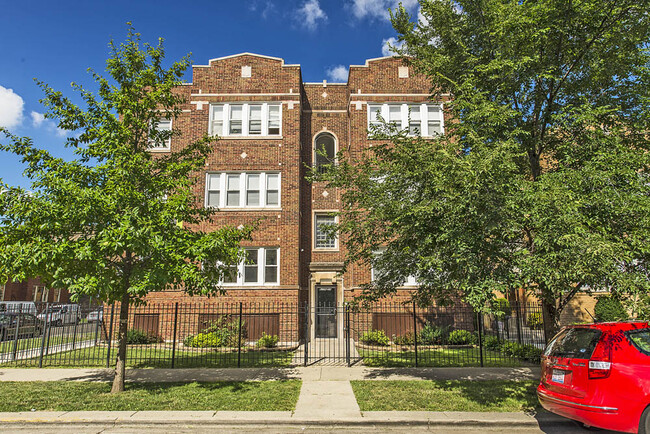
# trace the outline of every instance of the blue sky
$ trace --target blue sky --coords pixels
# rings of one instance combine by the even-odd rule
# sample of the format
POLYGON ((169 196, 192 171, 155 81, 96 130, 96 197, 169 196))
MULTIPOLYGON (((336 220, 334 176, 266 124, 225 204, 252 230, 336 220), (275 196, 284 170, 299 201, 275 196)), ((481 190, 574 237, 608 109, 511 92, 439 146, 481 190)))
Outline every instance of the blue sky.
MULTIPOLYGON (((398 0, 213 0, 159 1, 141 0, 91 1, 70 0, 48 1, 21 0, 4 2, 0 19, 0 124, 19 136, 30 136, 38 147, 46 149, 55 155, 71 158, 73 153, 63 147, 68 132, 57 129, 54 121, 42 118, 45 109, 39 102, 42 92, 33 79, 41 80, 70 97, 76 97, 69 84, 73 82, 93 86, 88 67, 103 73, 108 51, 107 45, 110 39, 120 42, 126 38, 126 21, 131 21, 144 41, 155 43, 160 36, 165 39, 167 59, 173 62, 191 51, 194 64, 207 64, 208 59, 244 52, 250 52, 284 58, 288 64, 301 64, 304 81, 312 82, 324 80, 343 82, 347 80, 347 67, 352 64, 362 64, 367 59, 389 54, 386 41, 394 42, 395 32, 389 22, 387 8, 396 6, 398 0)), ((24 168, 15 157, 0 151, 0 179, 9 184, 29 187, 29 180, 21 176, 24 168)), ((418 11, 417 0, 401 0, 415 16, 418 11)), ((191 81, 191 71, 187 72, 184 80, 191 81)))

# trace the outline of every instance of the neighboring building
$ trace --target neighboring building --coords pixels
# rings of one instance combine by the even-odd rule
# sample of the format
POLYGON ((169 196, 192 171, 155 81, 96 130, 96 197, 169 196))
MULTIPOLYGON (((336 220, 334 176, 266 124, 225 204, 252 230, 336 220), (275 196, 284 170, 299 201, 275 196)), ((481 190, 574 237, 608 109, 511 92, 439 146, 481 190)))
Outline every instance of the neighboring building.
MULTIPOLYGON (((430 101, 430 82, 396 57, 370 59, 362 66, 350 66, 348 83, 303 83, 299 65, 286 65, 278 58, 246 53, 209 60, 209 65, 193 67, 193 82, 177 89, 188 98, 181 116, 173 122, 162 119, 159 128, 177 128, 182 136, 153 146, 152 152, 175 152, 207 133, 221 136, 194 191, 200 202, 220 209, 213 223, 202 228, 208 230, 227 224, 236 226, 262 219, 252 241, 245 244, 250 262, 233 268, 232 276, 223 283, 229 301, 284 302, 339 305, 372 277, 367 267, 351 266, 344 275, 340 275, 345 255, 339 240, 329 237, 321 228, 336 221, 330 213, 339 211, 341 191, 327 188, 323 183, 310 184, 305 180, 306 166, 327 164, 334 161, 338 150, 354 159, 370 147, 374 141, 368 139, 368 126, 376 121, 378 112, 384 119, 425 137, 444 133, 443 101, 430 101), (325 155, 316 154, 315 148, 324 150, 325 155)), ((187 300, 182 292, 167 291, 148 295, 151 301, 187 300)), ((342 319, 333 317, 331 325, 342 331, 342 319)))
POLYGON ((47 287, 37 278, 24 281, 14 282, 9 282, 4 285, 0 284, 0 301, 32 301, 37 303, 54 302, 68 303, 70 298, 69 292, 64 289, 55 289, 47 287))

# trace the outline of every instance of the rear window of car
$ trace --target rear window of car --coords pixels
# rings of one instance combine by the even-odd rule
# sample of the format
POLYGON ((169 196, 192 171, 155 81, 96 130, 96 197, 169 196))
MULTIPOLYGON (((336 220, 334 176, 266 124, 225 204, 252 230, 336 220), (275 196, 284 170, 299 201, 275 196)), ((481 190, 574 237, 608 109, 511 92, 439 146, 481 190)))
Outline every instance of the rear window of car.
POLYGON ((629 340, 640 350, 646 354, 650 355, 650 329, 643 329, 639 330, 631 331, 626 334, 629 340))
POLYGON ((585 328, 568 328, 556 336, 548 345, 544 353, 544 356, 573 358, 580 359, 590 359, 602 333, 600 330, 585 328))

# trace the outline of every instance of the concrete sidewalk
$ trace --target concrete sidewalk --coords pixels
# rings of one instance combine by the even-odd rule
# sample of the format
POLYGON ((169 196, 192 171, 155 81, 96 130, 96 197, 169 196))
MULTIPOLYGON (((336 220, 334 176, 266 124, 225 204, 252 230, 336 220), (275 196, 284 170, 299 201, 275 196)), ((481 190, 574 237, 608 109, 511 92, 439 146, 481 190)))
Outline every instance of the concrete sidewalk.
MULTIPOLYGON (((539 368, 380 368, 358 367, 319 366, 315 367, 271 368, 222 368, 162 369, 127 369, 127 382, 196 382, 233 381, 259 381, 293 379, 300 379, 307 381, 393 380, 535 380, 539 378, 539 368)), ((59 369, 55 368, 35 369, 0 369, 0 381, 111 381, 115 372, 111 369, 59 369)))

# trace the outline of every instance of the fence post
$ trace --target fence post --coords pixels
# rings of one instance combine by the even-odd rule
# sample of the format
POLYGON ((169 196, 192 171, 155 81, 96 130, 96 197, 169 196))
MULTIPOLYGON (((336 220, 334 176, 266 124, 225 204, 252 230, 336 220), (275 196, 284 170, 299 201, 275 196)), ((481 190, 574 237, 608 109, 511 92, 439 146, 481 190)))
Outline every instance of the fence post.
POLYGON ((242 336, 242 320, 243 308, 243 304, 241 301, 239 304, 239 316, 238 337, 238 353, 237 368, 241 367, 241 358, 242 336))
POLYGON ((304 343, 304 366, 307 366, 308 362, 309 344, 309 327, 310 307, 309 303, 305 303, 305 320, 304 343))
POLYGON ((520 305, 518 299, 515 303, 517 318, 517 331, 518 343, 522 345, 522 322, 521 324, 522 319, 520 305))
MULTIPOLYGON (((75 322, 73 328, 73 335, 72 350, 76 350, 76 344, 77 330, 79 319, 79 314, 77 310, 77 317, 75 318, 75 322)), ((62 336, 61 343, 62 343, 61 347, 64 348, 64 343, 63 345, 64 340, 63 337, 64 333, 62 331, 62 336)), ((65 319, 65 314, 64 317, 65 319)))
POLYGON ((176 340, 177 338, 177 331, 178 309, 178 302, 175 303, 174 319, 173 334, 172 349, 172 353, 171 368, 173 369, 175 365, 176 340))
POLYGON ((109 327, 108 344, 107 353, 106 364, 106 368, 110 368, 110 357, 112 340, 113 328, 114 314, 115 304, 113 303, 111 308, 110 323, 109 327))
POLYGON ((477 320, 479 344, 480 360, 480 366, 483 367, 484 365, 483 345, 482 334, 482 315, 479 310, 479 312, 477 312, 477 320))
POLYGON ((413 300, 413 327, 414 339, 415 361, 415 367, 418 367, 418 350, 417 331, 417 327, 416 306, 416 302, 417 301, 413 300))
POLYGON ((20 321, 22 310, 22 303, 19 307, 19 308, 16 325, 15 337, 12 355, 12 359, 15 361, 17 354, 18 343, 19 339, 20 321))
POLYGON ((350 330, 350 316, 349 305, 346 304, 344 307, 345 311, 345 320, 346 324, 345 327, 345 331, 346 337, 345 335, 346 343, 346 360, 348 367, 351 366, 350 353, 350 341, 351 337, 350 330))
POLYGON ((95 331, 94 346, 97 346, 98 342, 99 333, 100 323, 103 323, 103 307, 102 305, 101 312, 102 313, 98 313, 97 319, 95 327, 95 331))
POLYGON ((45 323, 43 324, 42 333, 42 338, 39 359, 39 368, 42 368, 43 362, 43 358, 45 347, 47 328, 49 321, 49 303, 46 303, 45 318, 45 323))

